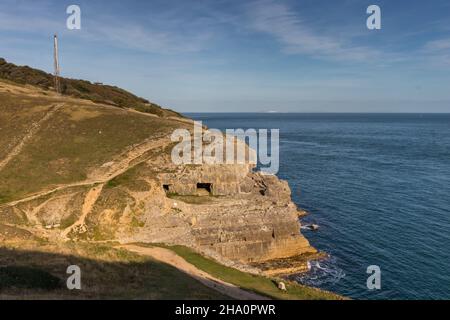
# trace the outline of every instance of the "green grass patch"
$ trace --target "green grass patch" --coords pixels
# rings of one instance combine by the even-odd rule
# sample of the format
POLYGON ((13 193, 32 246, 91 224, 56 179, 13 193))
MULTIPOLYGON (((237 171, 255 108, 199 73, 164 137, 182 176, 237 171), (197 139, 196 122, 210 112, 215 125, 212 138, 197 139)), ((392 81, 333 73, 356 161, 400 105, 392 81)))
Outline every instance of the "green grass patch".
POLYGON ((9 202, 10 200, 11 202, 11 196, 10 196, 6 194, 0 194, 0 204, 9 202))
POLYGON ((71 214, 66 218, 61 221, 60 225, 60 229, 65 229, 71 226, 78 220, 78 216, 75 214, 71 214))
POLYGON ((141 228, 145 226, 145 223, 139 220, 135 217, 132 217, 131 226, 135 228, 141 228))
POLYGON ((157 245, 173 251, 190 263, 209 274, 222 280, 233 284, 246 290, 254 292, 276 299, 305 300, 329 300, 344 299, 341 296, 314 288, 304 286, 293 282, 282 280, 286 283, 287 292, 280 291, 277 287, 275 279, 243 272, 233 268, 225 266, 211 259, 205 257, 184 246, 175 246, 157 245))
POLYGON ((138 178, 142 175, 142 171, 146 165, 144 163, 140 163, 121 174, 108 181, 105 186, 105 187, 110 189, 115 187, 124 186, 128 187, 134 191, 144 191, 148 190, 149 186, 146 181, 138 178))

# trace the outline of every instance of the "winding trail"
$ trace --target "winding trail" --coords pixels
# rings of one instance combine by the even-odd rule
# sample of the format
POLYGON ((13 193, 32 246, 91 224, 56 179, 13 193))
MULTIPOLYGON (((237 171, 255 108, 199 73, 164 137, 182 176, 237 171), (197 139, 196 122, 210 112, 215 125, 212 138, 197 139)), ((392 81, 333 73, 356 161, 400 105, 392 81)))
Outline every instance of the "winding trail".
POLYGON ((142 255, 150 257, 174 267, 193 278, 197 280, 206 286, 217 291, 222 294, 238 300, 270 300, 270 298, 251 292, 242 289, 230 283, 221 280, 199 269, 195 266, 185 260, 174 252, 168 249, 157 247, 144 247, 136 245, 122 245, 120 248, 142 255))
POLYGON ((94 187, 90 190, 89 191, 86 196, 82 207, 82 213, 78 219, 75 223, 68 227, 62 232, 62 236, 63 238, 67 238, 68 234, 73 230, 76 228, 81 228, 85 227, 85 221, 87 216, 92 210, 100 195, 104 185, 102 184, 94 187))
POLYGON ((44 116, 38 121, 32 123, 31 127, 23 138, 19 142, 7 155, 4 159, 0 161, 0 171, 15 157, 21 152, 24 147, 34 136, 40 129, 42 124, 48 120, 55 112, 61 108, 65 104, 57 104, 50 107, 44 116))
POLYGON ((51 189, 42 191, 21 199, 6 203, 0 205, 0 208, 8 207, 40 198, 41 197, 51 194, 55 192, 74 187, 91 186, 97 184, 105 184, 110 180, 120 175, 139 164, 148 160, 148 156, 138 161, 136 160, 143 156, 146 152, 166 145, 170 142, 170 138, 165 137, 154 140, 155 139, 148 139, 133 149, 127 157, 115 164, 113 168, 110 168, 107 173, 82 181, 61 185, 51 189))

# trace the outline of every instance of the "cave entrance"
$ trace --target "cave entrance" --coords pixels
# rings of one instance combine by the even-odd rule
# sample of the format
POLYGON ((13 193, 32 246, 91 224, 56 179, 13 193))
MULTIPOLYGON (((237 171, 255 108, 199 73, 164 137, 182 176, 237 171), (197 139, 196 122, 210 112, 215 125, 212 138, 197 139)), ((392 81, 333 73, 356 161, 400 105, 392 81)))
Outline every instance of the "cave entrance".
POLYGON ((212 184, 210 183, 197 183, 197 194, 200 195, 210 195, 212 191, 212 184))
POLYGON ((163 187, 164 191, 167 193, 169 193, 170 189, 170 186, 172 186, 168 184, 164 184, 163 187))

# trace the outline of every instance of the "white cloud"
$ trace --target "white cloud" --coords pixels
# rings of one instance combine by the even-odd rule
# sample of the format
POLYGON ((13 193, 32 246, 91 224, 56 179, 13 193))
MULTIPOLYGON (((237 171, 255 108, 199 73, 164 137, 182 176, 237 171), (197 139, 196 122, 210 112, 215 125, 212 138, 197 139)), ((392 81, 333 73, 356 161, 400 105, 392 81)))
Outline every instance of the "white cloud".
POLYGON ((167 30, 158 30, 150 28, 144 28, 136 24, 122 24, 117 26, 107 23, 101 23, 90 29, 87 36, 99 41, 105 41, 117 47, 128 48, 140 50, 145 52, 158 53, 172 53, 195 52, 199 51, 205 48, 206 44, 211 37, 210 32, 175 32, 167 30))
POLYGON ((448 38, 444 39, 435 40, 428 42, 425 46, 425 50, 432 52, 434 52, 446 50, 450 49, 450 38, 448 38))
POLYGON ((291 54, 304 54, 311 55, 322 58, 337 60, 348 60, 367 61, 378 57, 382 54, 377 50, 361 46, 356 46, 342 40, 341 38, 318 34, 311 30, 303 24, 301 18, 288 7, 286 5, 269 0, 254 2, 247 6, 247 11, 250 28, 259 32, 267 33, 275 38, 282 45, 284 53, 291 54))
POLYGON ((15 7, 6 3, 0 3, 0 31, 18 32, 22 34, 52 36, 55 32, 63 36, 69 36, 85 40, 98 42, 119 48, 139 50, 144 52, 168 54, 173 53, 197 52, 206 48, 212 36, 212 30, 199 27, 194 21, 177 16, 165 15, 144 24, 131 20, 127 17, 113 16, 102 13, 97 15, 95 20, 91 19, 83 19, 83 6, 82 10, 82 27, 80 31, 70 31, 66 29, 67 14, 63 11, 56 13, 50 10, 47 6, 23 5, 15 7))
POLYGON ((423 48, 421 52, 428 60, 432 64, 436 66, 443 66, 450 67, 450 38, 442 38, 444 39, 433 40, 426 43, 423 48))

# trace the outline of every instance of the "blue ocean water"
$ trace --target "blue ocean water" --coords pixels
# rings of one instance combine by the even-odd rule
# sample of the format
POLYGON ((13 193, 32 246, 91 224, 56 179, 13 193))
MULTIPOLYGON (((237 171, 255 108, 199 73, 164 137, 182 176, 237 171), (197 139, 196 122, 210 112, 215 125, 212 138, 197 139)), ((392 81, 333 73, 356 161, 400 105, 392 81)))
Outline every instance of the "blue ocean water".
POLYGON ((318 232, 302 231, 314 247, 331 254, 327 261, 313 262, 311 272, 305 276, 297 277, 298 281, 342 294, 357 299, 450 299, 450 114, 247 114, 243 113, 225 114, 187 114, 192 118, 203 121, 208 127, 221 129, 248 128, 280 129, 280 169, 278 176, 288 181, 292 189, 294 202, 311 213, 303 222, 313 222, 321 225, 318 232), (368 276, 366 272, 369 265, 378 265, 381 269, 381 290, 368 290, 366 284, 368 276))

